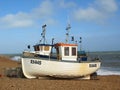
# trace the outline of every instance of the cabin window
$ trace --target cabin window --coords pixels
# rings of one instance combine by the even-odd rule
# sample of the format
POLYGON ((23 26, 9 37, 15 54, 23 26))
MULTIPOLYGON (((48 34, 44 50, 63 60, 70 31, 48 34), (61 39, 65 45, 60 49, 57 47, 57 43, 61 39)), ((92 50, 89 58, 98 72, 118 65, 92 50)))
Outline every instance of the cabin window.
POLYGON ((64 50, 65 54, 64 52, 65 56, 69 56, 69 47, 65 47, 64 50))
POLYGON ((49 51, 49 46, 45 46, 44 49, 45 51, 49 51))
POLYGON ((35 52, 36 50, 36 48, 34 47, 35 52))
POLYGON ((40 46, 40 51, 43 51, 43 46, 40 46))
POLYGON ((72 47, 72 56, 76 56, 76 47, 72 47))
POLYGON ((39 46, 36 46, 34 47, 35 51, 39 51, 39 46))
POLYGON ((37 47, 37 51, 39 51, 40 50, 38 45, 37 47))

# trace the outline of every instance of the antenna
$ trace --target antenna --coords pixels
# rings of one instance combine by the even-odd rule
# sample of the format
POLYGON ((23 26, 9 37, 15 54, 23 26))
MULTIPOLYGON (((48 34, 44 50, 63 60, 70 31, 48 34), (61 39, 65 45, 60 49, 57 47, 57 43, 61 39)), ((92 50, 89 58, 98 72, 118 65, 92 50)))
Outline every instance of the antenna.
POLYGON ((46 38, 46 27, 47 25, 46 24, 42 26, 42 30, 43 30, 41 34, 41 35, 43 39, 43 44, 45 44, 46 38))
POLYGON ((80 42, 79 40, 80 46, 80 51, 82 51, 82 37, 80 37, 80 42))
POLYGON ((71 39, 71 41, 74 41, 74 36, 72 36, 71 39))
POLYGON ((51 52, 51 56, 53 54, 53 50, 54 38, 52 38, 52 45, 51 52))
POLYGON ((68 24, 66 28, 67 33, 66 34, 66 43, 68 43, 69 39, 69 33, 71 28, 70 23, 69 16, 68 18, 68 24))

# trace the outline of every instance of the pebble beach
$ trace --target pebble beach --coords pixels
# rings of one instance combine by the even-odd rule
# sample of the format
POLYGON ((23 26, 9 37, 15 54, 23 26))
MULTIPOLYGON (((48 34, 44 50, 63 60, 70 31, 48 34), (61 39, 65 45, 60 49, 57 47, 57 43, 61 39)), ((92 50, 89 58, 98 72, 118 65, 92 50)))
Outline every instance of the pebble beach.
POLYGON ((4 69, 10 67, 15 67, 19 66, 18 62, 10 60, 9 57, 1 56, 0 57, 0 90, 120 90, 120 75, 104 75, 106 76, 102 75, 101 77, 99 74, 96 80, 87 80, 71 79, 65 79, 49 78, 32 79, 22 78, 10 78, 5 76, 4 73, 4 69))

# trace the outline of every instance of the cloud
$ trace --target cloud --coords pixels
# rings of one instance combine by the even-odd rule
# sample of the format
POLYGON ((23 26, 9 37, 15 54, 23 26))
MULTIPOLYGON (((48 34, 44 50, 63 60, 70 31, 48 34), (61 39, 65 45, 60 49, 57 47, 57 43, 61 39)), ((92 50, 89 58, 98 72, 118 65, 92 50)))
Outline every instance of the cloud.
POLYGON ((27 27, 33 25, 33 23, 32 19, 29 17, 30 16, 24 13, 20 12, 14 15, 15 14, 9 14, 1 18, 0 19, 0 24, 2 27, 9 28, 23 27, 27 27))
POLYGON ((65 2, 64 0, 60 0, 59 5, 61 6, 59 7, 66 8, 71 8, 76 7, 76 4, 75 3, 70 1, 71 2, 65 2))
POLYGON ((45 17, 52 16, 54 12, 54 8, 53 5, 54 7, 53 3, 47 0, 47 1, 42 2, 39 7, 33 9, 31 13, 33 17, 41 18, 45 17))
MULTIPOLYGON (((47 0, 46 0, 42 2, 41 3, 39 6, 39 7, 34 8, 29 12, 27 13, 23 12, 19 12, 15 14, 8 14, 2 17, 0 17, 0 28, 18 28, 23 27, 21 28, 26 27, 30 27, 36 25, 38 20, 40 21, 41 20, 45 19, 45 20, 52 16, 54 14, 54 10, 53 5, 54 7, 53 3, 47 0)), ((48 24, 52 23, 50 24, 54 23, 54 20, 50 19, 49 21, 45 21, 50 23, 48 24)))
POLYGON ((108 13, 110 13, 115 12, 118 8, 116 1, 117 0, 99 0, 95 1, 96 6, 100 9, 102 9, 100 10, 108 13))
POLYGON ((106 18, 105 17, 102 13, 95 9, 91 7, 86 8, 88 9, 83 9, 79 8, 78 10, 74 11, 74 18, 79 21, 80 20, 84 20, 88 21, 95 20, 101 20, 101 18, 104 19, 102 18, 106 18))
POLYGON ((118 8, 116 1, 115 3, 115 0, 97 0, 92 4, 90 4, 90 6, 84 9, 79 7, 78 9, 74 10, 73 15, 74 19, 78 21, 84 20, 89 21, 101 22, 108 18, 109 16, 110 18, 110 15, 114 14, 115 10, 116 12, 118 8))
POLYGON ((50 0, 43 0, 38 7, 33 8, 30 12, 19 12, 19 11, 15 14, 10 13, 2 17, 0 17, 0 28, 18 28, 22 27, 22 28, 26 27, 30 27, 36 25, 37 25, 41 22, 48 23, 46 24, 52 25, 57 23, 58 22, 54 19, 57 17, 59 17, 58 13, 62 15, 66 12, 70 10, 70 14, 71 12, 75 20, 79 21, 83 20, 90 21, 101 22, 103 21, 111 15, 115 13, 118 9, 118 8, 117 4, 115 0, 96 0, 86 8, 81 8, 80 5, 76 5, 78 4, 72 1, 68 1, 62 0, 58 1, 50 0))

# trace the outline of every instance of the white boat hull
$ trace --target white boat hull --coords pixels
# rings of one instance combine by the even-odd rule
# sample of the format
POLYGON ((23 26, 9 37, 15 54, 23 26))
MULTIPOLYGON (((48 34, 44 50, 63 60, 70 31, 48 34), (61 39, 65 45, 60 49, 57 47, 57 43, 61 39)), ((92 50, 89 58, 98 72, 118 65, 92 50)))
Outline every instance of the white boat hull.
POLYGON ((30 78, 35 78, 45 76, 49 76, 63 78, 73 78, 86 76, 91 74, 97 71, 100 67, 101 62, 98 61, 94 62, 86 62, 82 63, 74 62, 67 62, 61 61, 45 60, 39 59, 29 58, 21 58, 22 63, 22 67, 23 73, 25 76, 25 77, 30 78))

